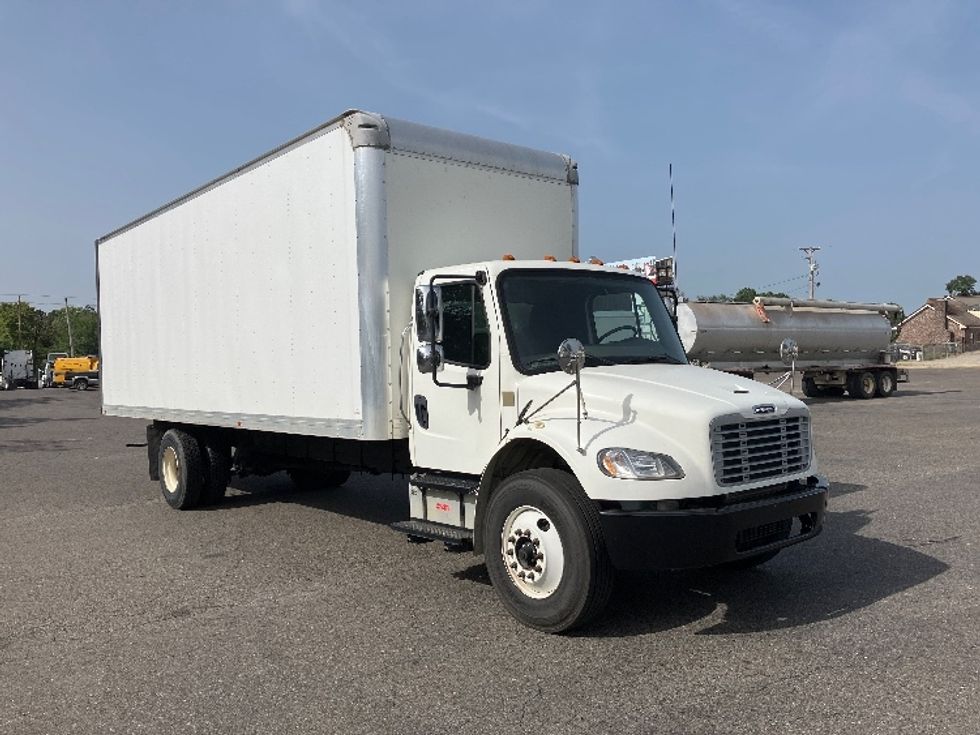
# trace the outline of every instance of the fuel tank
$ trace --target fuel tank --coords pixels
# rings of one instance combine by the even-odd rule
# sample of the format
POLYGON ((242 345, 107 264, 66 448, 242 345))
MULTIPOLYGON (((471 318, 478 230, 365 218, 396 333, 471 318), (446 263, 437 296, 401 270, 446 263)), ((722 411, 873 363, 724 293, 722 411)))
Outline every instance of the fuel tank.
POLYGON ((787 369, 780 355, 780 345, 787 339, 794 340, 798 348, 797 369, 844 368, 885 363, 891 336, 891 326, 885 314, 900 308, 890 304, 861 304, 821 301, 793 301, 786 299, 757 299, 755 303, 725 303, 687 302, 677 305, 678 331, 689 359, 721 369, 742 369, 759 371, 787 369))

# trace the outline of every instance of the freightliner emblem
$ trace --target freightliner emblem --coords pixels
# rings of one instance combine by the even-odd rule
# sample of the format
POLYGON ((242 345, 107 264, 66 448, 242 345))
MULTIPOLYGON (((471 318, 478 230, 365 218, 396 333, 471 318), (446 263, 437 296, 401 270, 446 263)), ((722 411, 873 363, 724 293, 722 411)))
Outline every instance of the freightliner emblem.
POLYGON ((753 412, 756 414, 768 414, 775 413, 775 406, 771 404, 761 404, 753 407, 753 412))

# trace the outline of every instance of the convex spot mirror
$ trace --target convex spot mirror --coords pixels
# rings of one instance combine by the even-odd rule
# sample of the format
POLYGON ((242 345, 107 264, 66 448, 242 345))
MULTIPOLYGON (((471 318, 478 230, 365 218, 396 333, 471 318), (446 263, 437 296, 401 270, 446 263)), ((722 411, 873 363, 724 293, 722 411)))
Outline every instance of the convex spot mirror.
POLYGON ((791 338, 786 338, 781 343, 779 349, 780 356, 785 366, 789 366, 798 358, 799 350, 797 342, 791 338))
POLYGON ((416 355, 417 369, 422 374, 434 374, 439 370, 443 363, 443 348, 439 345, 425 343, 419 345, 416 355))
POLYGON ((575 338, 566 338, 559 346, 557 353, 557 358, 559 366, 564 372, 574 375, 584 367, 586 358, 585 348, 581 341, 575 338))
POLYGON ((441 286, 421 286, 416 289, 415 311, 417 338, 420 343, 441 343, 443 338, 442 327, 443 303, 441 286))

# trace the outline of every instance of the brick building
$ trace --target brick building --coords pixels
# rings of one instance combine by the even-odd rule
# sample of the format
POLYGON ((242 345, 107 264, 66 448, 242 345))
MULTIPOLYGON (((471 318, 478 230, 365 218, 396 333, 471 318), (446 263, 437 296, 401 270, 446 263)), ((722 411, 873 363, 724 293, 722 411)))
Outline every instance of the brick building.
POLYGON ((929 298, 925 304, 910 315, 900 323, 897 341, 917 345, 928 345, 948 343, 957 343, 962 351, 980 349, 980 296, 964 297, 947 297, 940 298, 929 298))

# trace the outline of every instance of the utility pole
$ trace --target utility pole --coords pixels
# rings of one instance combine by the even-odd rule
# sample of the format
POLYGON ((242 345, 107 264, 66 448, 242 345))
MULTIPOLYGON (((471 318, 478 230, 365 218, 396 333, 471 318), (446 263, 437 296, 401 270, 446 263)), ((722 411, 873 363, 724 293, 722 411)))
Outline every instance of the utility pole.
POLYGON ((815 288, 817 284, 815 280, 819 272, 819 267, 814 258, 814 253, 822 249, 819 247, 800 247, 799 249, 803 251, 805 259, 808 261, 809 270, 808 274, 809 292, 809 300, 815 300, 815 288))
POLYGON ((74 357, 73 341, 72 336, 70 316, 70 309, 67 296, 64 300, 65 304, 65 312, 68 332, 69 346, 69 356, 74 357))
POLYGON ((21 302, 21 294, 17 294, 17 308, 18 330, 18 348, 24 347, 21 342, 22 338, 21 333, 21 302))

